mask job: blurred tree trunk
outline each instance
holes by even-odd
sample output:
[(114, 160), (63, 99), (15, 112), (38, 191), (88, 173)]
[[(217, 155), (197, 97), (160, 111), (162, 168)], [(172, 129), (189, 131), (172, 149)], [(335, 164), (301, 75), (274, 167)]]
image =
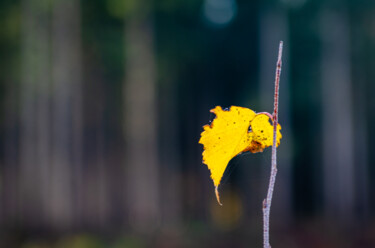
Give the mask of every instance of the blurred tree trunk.
[(18, 180), (18, 169), (17, 165), (19, 160), (17, 145), (18, 121), (20, 117), (17, 112), (19, 104), (17, 103), (19, 94), (18, 94), (16, 85), (14, 82), (8, 84), (4, 105), (4, 116), (5, 114), (4, 123), (4, 163), (3, 172), (1, 175), (1, 188), (3, 189), (1, 192), (1, 224), (10, 223), (13, 227), (16, 222), (18, 206), (17, 201), (19, 194), (18, 187), (19, 189)]
[(321, 68), (323, 99), (323, 145), (324, 201), (325, 214), (332, 220), (337, 219), (343, 222), (350, 223), (353, 217), (354, 203), (355, 198), (354, 191), (354, 165), (353, 146), (354, 142), (353, 131), (353, 108), (351, 74), (349, 29), (348, 16), (343, 12), (333, 12), (327, 10), (321, 14), (322, 59)]
[(22, 62), (23, 60), (22, 75), (23, 75), (20, 90), (20, 160), (18, 175), (19, 192), (19, 206), (18, 210), (23, 224), (30, 225), (43, 222), (44, 218), (43, 214), (47, 208), (49, 179), (48, 174), (50, 158), (50, 148), (49, 137), (50, 139), (49, 118), (50, 88), (50, 75), (49, 46), (50, 42), (49, 35), (50, 14), (48, 6), (48, 1), (24, 0), (22, 4), (23, 20), (22, 25)]
[[(278, 174), (276, 182), (274, 200), (275, 198), (275, 206), (272, 210), (273, 214), (278, 217), (274, 219), (275, 223), (279, 225), (286, 225), (290, 223), (292, 214), (292, 163), (290, 142), (286, 141), (292, 139), (289, 134), (291, 129), (290, 112), (290, 99), (289, 90), (290, 92), (288, 67), (289, 49), (290, 44), (288, 41), (289, 33), (287, 21), (287, 16), (285, 11), (277, 11), (274, 9), (266, 9), (261, 12), (260, 21), (260, 91), (261, 107), (258, 111), (267, 111), (272, 113), (273, 109), (274, 84), (276, 64), (279, 40), (284, 40), (283, 59), (283, 65), (280, 82), (280, 102), (279, 113), (280, 123), (282, 127), (282, 133), (284, 137), (278, 150)], [(264, 179), (269, 177), (271, 163), (269, 161), (261, 168), (264, 168)], [(263, 198), (266, 196), (266, 190), (268, 186), (268, 180), (262, 180), (263, 184), (262, 190)]]
[(160, 141), (162, 150), (160, 153), (161, 157), (161, 172), (160, 179), (161, 177), (162, 200), (162, 207), (163, 225), (172, 228), (178, 226), (181, 222), (182, 212), (182, 179), (180, 174), (181, 168), (181, 159), (179, 155), (180, 153), (178, 147), (178, 134), (177, 99), (177, 91), (174, 77), (168, 73), (162, 81), (164, 87), (159, 91), (162, 91), (161, 102), (160, 116), (161, 116), (160, 124), (161, 136), (164, 138)]
[(129, 216), (129, 224), (136, 230), (142, 232), (152, 230), (157, 226), (160, 219), (160, 195), (159, 168), (157, 130), (157, 126), (158, 120), (157, 115), (158, 111), (156, 99), (156, 74), (155, 69), (153, 24), (152, 20), (150, 2), (145, 0), (134, 1), (135, 6), (131, 13), (125, 17), (125, 77), (123, 89), (124, 105), (124, 133), (126, 149), (125, 155), (127, 202)]
[[(54, 0), (52, 7), (52, 60), (53, 98), (52, 113), (53, 119), (52, 160), (51, 177), (50, 206), (52, 221), (58, 227), (65, 227), (73, 225), (73, 208), (76, 207), (80, 208), (82, 204), (79, 200), (83, 198), (81, 194), (82, 166), (82, 118), (81, 61), (81, 47), (80, 14), (79, 2), (72, 0)], [(78, 218), (83, 212), (82, 208), (75, 217)]]
[[(363, 39), (354, 39), (352, 47), (353, 49), (353, 60), (352, 64), (353, 70), (353, 84), (355, 81), (355, 87), (353, 88), (354, 94), (354, 101), (356, 107), (354, 111), (354, 128), (356, 137), (355, 141), (354, 154), (355, 167), (357, 172), (355, 176), (355, 183), (356, 187), (355, 196), (356, 208), (360, 222), (358, 224), (363, 225), (363, 222), (369, 221), (369, 214), (370, 210), (369, 203), (369, 163), (369, 127), (368, 122), (369, 116), (368, 92), (372, 92), (365, 87), (368, 79), (372, 78), (367, 76), (366, 69), (362, 63), (366, 63), (363, 59), (368, 53), (367, 47), (362, 45)], [(361, 29), (362, 23), (357, 21), (361, 19), (362, 13), (356, 13), (351, 22), (353, 26), (351, 35), (354, 37), (360, 37), (362, 31)]]

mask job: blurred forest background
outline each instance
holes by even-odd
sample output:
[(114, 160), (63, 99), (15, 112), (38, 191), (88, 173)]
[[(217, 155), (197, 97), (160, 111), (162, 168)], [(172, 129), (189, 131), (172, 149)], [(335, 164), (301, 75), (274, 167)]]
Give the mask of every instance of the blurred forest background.
[(272, 111), (275, 67), (279, 40), (285, 41), (280, 93), (280, 120), (283, 137), (278, 151), (279, 169), (271, 215), (271, 247), (344, 247), (375, 248), (375, 179), (375, 144), (371, 142), (375, 135), (375, 1), (371, 0), (269, 0), (265, 1), (225, 0), (17, 0), (1, 0), (0, 5), (0, 148), (0, 247), (44, 248), (51, 247), (88, 248), (113, 247), (262, 247), (262, 201), (266, 195), (270, 166), (270, 149), (260, 154), (242, 154), (231, 161), (221, 183), (222, 207), (217, 204), (208, 170), (201, 160), (202, 147), (198, 142), (203, 126), (215, 117), (208, 111), (218, 105), (225, 107), (236, 105), (250, 108), (256, 111)]

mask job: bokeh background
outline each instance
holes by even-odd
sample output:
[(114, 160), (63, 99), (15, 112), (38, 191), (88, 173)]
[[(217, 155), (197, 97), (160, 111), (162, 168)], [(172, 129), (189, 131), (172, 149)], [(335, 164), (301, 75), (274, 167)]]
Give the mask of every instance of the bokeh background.
[(198, 142), (203, 126), (215, 117), (208, 111), (218, 105), (225, 107), (236, 105), (251, 108), (256, 111), (272, 111), (275, 67), (279, 40), (285, 41), (280, 93), (280, 120), (283, 136), (278, 152), (279, 170), (271, 213), (271, 247), (342, 247), (368, 248), (375, 247), (375, 183), (371, 178), (375, 176), (375, 130), (375, 1), (371, 0), (256, 0), (252, 1), (236, 0), (1, 0), (0, 8), (0, 247), (44, 248), (197, 247), (262, 247), (262, 202), (266, 194), (270, 169), (270, 150), (257, 154), (242, 154), (231, 161), (220, 186), (223, 206), (217, 204), (208, 170), (201, 158), (202, 147)]

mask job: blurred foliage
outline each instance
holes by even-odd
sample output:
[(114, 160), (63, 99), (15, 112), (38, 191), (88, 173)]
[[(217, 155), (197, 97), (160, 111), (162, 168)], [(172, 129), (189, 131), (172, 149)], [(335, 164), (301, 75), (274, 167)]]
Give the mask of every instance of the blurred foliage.
[(59, 241), (57, 243), (55, 246), (57, 248), (63, 248), (67, 247), (76, 248), (99, 248), (104, 247), (104, 243), (97, 238), (92, 236), (86, 235), (77, 235), (75, 236), (66, 238)]

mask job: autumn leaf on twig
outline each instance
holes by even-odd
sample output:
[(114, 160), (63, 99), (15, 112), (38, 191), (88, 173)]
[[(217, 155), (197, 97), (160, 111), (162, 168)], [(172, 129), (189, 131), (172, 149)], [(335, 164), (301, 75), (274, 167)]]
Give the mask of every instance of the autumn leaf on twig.
[[(261, 152), (267, 147), (272, 146), (273, 142), (273, 128), (269, 121), (271, 115), (267, 113), (256, 113), (252, 110), (247, 108), (232, 106), (227, 110), (224, 110), (219, 106), (209, 110), (217, 116), (210, 125), (205, 125), (199, 143), (204, 145), (203, 158), (203, 163), (207, 165), (211, 173), (211, 177), (214, 183), (216, 196), (219, 203), (221, 205), (218, 191), (218, 187), (225, 170), (230, 160), (234, 157), (243, 152), (249, 151), (253, 153)], [(277, 145), (279, 145), (282, 136), (280, 132), (281, 126), (278, 124), (277, 137)]]

